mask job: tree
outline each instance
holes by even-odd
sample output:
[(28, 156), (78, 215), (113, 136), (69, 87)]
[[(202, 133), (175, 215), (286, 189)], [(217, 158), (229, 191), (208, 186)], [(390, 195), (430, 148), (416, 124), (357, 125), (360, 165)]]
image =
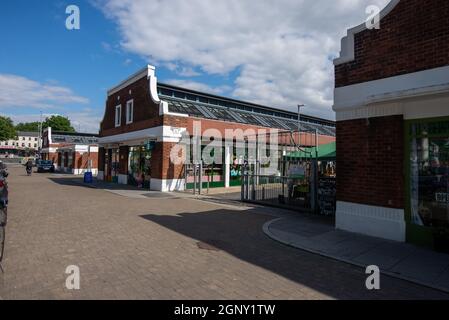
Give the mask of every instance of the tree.
[(16, 131), (34, 132), (38, 132), (39, 130), (39, 122), (30, 122), (26, 123), (20, 123), (16, 125)]
[(47, 117), (43, 123), (43, 128), (51, 127), (53, 131), (74, 132), (75, 132), (75, 130), (72, 126), (70, 120), (66, 117), (61, 116), (57, 115), (54, 115), (49, 118)]
[(0, 141), (4, 141), (17, 138), (16, 137), (16, 131), (14, 127), (13, 123), (11, 119), (7, 117), (0, 116)]

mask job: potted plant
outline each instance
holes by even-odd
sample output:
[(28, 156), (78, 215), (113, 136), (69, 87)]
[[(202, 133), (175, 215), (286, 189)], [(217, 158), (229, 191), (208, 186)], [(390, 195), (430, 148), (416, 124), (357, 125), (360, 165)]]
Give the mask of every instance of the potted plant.
[(433, 232), (434, 248), (436, 251), (444, 253), (449, 253), (449, 228), (445, 227), (436, 227)]

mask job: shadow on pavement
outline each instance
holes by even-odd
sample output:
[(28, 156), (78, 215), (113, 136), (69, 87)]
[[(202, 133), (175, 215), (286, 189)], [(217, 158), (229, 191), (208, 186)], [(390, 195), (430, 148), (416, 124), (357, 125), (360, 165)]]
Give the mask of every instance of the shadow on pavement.
[(225, 209), (219, 209), (206, 212), (196, 213), (182, 213), (175, 216), (169, 215), (142, 215), (141, 217), (183, 235), (196, 240), (199, 250), (223, 251), (241, 260), (257, 266), (334, 298), (343, 299), (397, 299), (402, 298), (411, 299), (422, 298), (431, 299), (442, 298), (449, 299), (449, 295), (386, 276), (382, 278), (382, 290), (376, 291), (370, 291), (366, 289), (365, 284), (366, 279), (365, 270), (303, 251), (291, 248), (269, 239), (262, 231), (262, 225), (273, 217), (259, 214), (251, 214), (257, 209), (249, 209), (243, 213)]
[(79, 186), (89, 188), (103, 189), (112, 190), (135, 190), (146, 191), (143, 189), (128, 185), (112, 183), (105, 182), (94, 179), (92, 183), (84, 183), (84, 178), (77, 176), (69, 177), (61, 173), (59, 178), (57, 174), (52, 174), (52, 176), (48, 177), (49, 180), (58, 184), (62, 185)]

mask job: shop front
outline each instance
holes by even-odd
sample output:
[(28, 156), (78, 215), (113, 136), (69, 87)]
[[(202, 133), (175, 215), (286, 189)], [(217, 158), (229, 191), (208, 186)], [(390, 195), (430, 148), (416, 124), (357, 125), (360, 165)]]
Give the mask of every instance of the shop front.
[(149, 189), (151, 180), (151, 162), (152, 150), (151, 146), (147, 145), (137, 146), (129, 147), (128, 160), (128, 184), (141, 188), (145, 188)]
[[(224, 160), (225, 148), (220, 148), (215, 155), (215, 149), (211, 149), (210, 155), (208, 157), (211, 159), (220, 159), (220, 161), (212, 161), (212, 163), (206, 164), (204, 163), (200, 166), (196, 165), (196, 170), (193, 159), (193, 151), (190, 152), (190, 163), (185, 165), (186, 178), (186, 183), (185, 190), (191, 190), (195, 188), (197, 183), (202, 183), (202, 188), (206, 189), (211, 188), (220, 188), (225, 187), (225, 162)], [(204, 143), (201, 147), (201, 154), (203, 154), (206, 147)]]
[(118, 183), (119, 171), (119, 149), (118, 147), (116, 148), (109, 148), (105, 149), (105, 175), (104, 177), (105, 181), (111, 182)]
[(406, 208), (407, 240), (415, 243), (432, 246), (439, 251), (449, 251), (449, 130), (449, 118), (424, 119), (407, 121), (405, 126), (406, 164), (406, 178), (407, 204)]

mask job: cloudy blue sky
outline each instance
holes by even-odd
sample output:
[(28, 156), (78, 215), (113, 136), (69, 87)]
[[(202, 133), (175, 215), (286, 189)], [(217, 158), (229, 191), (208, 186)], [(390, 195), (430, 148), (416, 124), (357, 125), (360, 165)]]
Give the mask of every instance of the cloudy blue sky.
[[(156, 66), (159, 81), (284, 109), (295, 110), (295, 105), (302, 102), (307, 105), (306, 113), (332, 119), (333, 61), (340, 49), (340, 40), (347, 28), (363, 22), (367, 16), (365, 10), (368, 5), (386, 6), (388, 0), (167, 0), (126, 0), (56, 1), (16, 0), (2, 3), (0, 10), (0, 114), (8, 116), (17, 122), (38, 120), (41, 111), (44, 115), (59, 114), (68, 116), (80, 131), (96, 132), (103, 113), (107, 89), (148, 63)], [(71, 4), (78, 5), (81, 16), (81, 30), (66, 30), (66, 7)]]

